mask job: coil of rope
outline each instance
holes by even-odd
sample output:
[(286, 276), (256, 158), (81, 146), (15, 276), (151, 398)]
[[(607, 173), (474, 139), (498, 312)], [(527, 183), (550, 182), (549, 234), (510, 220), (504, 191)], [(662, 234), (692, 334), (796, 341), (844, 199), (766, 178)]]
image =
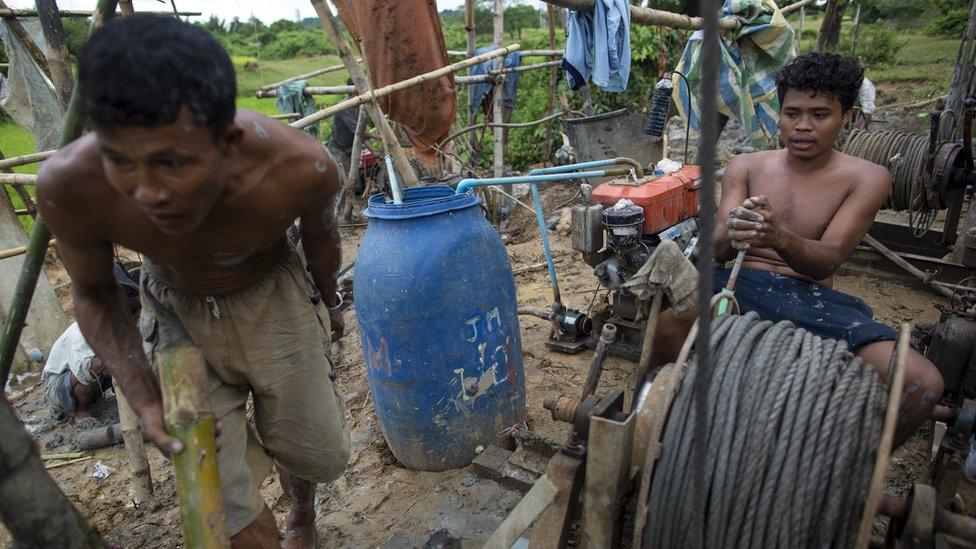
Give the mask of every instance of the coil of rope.
[(928, 137), (898, 132), (873, 132), (854, 128), (847, 137), (842, 148), (842, 152), (864, 159), (887, 168), (892, 176), (892, 191), (885, 205), (886, 208), (910, 212), (909, 219), (912, 228), (917, 234), (926, 232), (935, 220), (935, 210), (928, 204), (924, 182), (925, 166), (928, 154)]
[[(653, 474), (649, 500), (650, 517), (643, 535), (643, 547), (853, 547), (870, 482), (884, 418), (887, 388), (874, 371), (846, 349), (846, 343), (822, 339), (787, 322), (760, 321), (754, 312), (741, 316), (722, 316), (714, 319), (710, 341), (713, 369), (708, 385), (707, 438), (698, 441), (694, 435), (696, 366), (693, 361), (667, 419), (660, 458)], [(706, 488), (705, 502), (696, 502), (692, 485), (703, 478)], [(695, 449), (706, 449), (704, 470), (696, 470)], [(694, 510), (705, 509), (704, 516)]]

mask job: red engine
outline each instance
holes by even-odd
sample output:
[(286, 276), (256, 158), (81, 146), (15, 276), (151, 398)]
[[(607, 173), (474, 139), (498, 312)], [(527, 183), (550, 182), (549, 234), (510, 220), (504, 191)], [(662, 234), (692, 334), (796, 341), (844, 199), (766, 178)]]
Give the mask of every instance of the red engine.
[(593, 190), (591, 202), (609, 208), (614, 206), (622, 199), (627, 199), (644, 210), (643, 233), (648, 234), (659, 233), (689, 218), (697, 217), (700, 208), (699, 193), (700, 167), (687, 164), (677, 171), (663, 175), (649, 175), (635, 182), (624, 179), (617, 179), (601, 184)]

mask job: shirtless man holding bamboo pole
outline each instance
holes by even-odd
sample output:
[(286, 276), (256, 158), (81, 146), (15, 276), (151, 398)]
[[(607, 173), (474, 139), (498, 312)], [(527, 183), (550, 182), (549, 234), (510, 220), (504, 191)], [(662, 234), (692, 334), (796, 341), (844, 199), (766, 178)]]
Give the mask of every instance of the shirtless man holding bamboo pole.
[[(110, 23), (93, 35), (78, 60), (79, 91), (94, 131), (66, 146), (44, 164), (37, 183), (40, 214), (58, 239), (58, 250), (72, 278), (76, 316), (85, 338), (110, 371), (140, 417), (144, 432), (167, 455), (182, 452), (182, 444), (165, 431), (159, 386), (147, 358), (170, 346), (193, 345), (202, 348), (207, 364), (207, 391), (220, 427), (218, 460), (228, 529), (235, 547), (269, 547), (279, 543), (275, 519), (258, 491), (263, 478), (251, 478), (256, 448), (273, 459), (292, 505), (282, 545), (304, 548), (315, 545), (315, 483), (332, 481), (344, 471), (349, 455), (349, 437), (331, 363), (325, 354), (332, 330), (343, 330), (335, 284), (341, 253), (334, 207), (339, 178), (330, 154), (314, 139), (265, 116), (235, 109), (236, 83), (230, 57), (209, 34), (175, 18), (135, 15)], [(113, 244), (143, 253), (145, 260), (141, 283), (143, 311), (138, 329), (112, 277)], [(285, 239), (287, 228), (299, 218), (307, 271)], [(253, 396), (260, 446), (247, 429), (244, 408), (248, 395)]]

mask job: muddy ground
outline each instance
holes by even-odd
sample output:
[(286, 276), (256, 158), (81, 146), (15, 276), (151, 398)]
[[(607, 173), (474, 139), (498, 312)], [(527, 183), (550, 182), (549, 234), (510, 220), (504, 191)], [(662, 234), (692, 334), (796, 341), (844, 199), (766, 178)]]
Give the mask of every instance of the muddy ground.
[[(443, 529), (473, 545), (484, 541), (523, 495), (474, 474), (471, 468), (437, 473), (414, 472), (400, 467), (386, 446), (373, 411), (354, 314), (346, 312), (347, 333), (333, 349), (352, 438), (352, 457), (346, 472), (338, 481), (320, 487), (316, 505), (318, 529), (323, 547), (421, 547), (431, 534)], [(119, 445), (90, 452), (90, 460), (49, 470), (65, 494), (108, 540), (123, 547), (180, 547), (180, 526), (171, 465), (154, 449), (149, 450), (156, 498), (150, 505), (135, 509), (128, 495), (129, 473), (123, 447)], [(576, 393), (582, 385), (591, 354), (570, 355), (556, 354), (544, 348), (549, 326), (535, 317), (520, 317), (527, 396), (527, 429), (556, 441), (566, 436), (567, 426), (553, 422), (542, 406), (543, 400), (564, 392)], [(916, 284), (885, 274), (842, 269), (836, 280), (836, 288), (863, 298), (881, 321), (894, 325), (903, 321), (918, 323), (935, 322), (939, 315), (933, 304), (941, 300)], [(22, 376), (10, 399), (43, 453), (75, 451), (73, 440), (80, 428), (53, 416), (45, 407), (37, 376)], [(575, 258), (567, 231), (560, 227), (551, 233), (564, 300), (570, 306), (586, 310), (597, 285), (590, 268)], [(514, 269), (540, 264), (545, 260), (531, 213), (519, 208), (503, 229)], [(928, 438), (921, 434), (892, 457), (888, 474), (889, 490), (904, 494), (926, 468)], [(552, 299), (545, 271), (538, 269), (516, 274), (519, 306), (543, 307)], [(635, 364), (612, 356), (607, 362), (599, 391), (632, 386)], [(277, 478), (267, 478), (261, 491), (281, 524), (288, 507)], [(572, 201), (576, 189), (563, 185), (546, 188), (544, 198), (548, 218), (559, 214), (557, 207)], [(354, 258), (363, 227), (342, 228), (345, 264)], [(70, 313), (69, 281), (54, 262), (48, 271)], [(98, 412), (98, 425), (108, 425), (117, 421), (111, 392)], [(719, 163), (726, 161), (739, 141), (734, 137), (722, 140)], [(92, 478), (97, 462), (113, 469), (104, 481)], [(5, 530), (0, 533), (0, 544), (10, 542)], [(680, 140), (671, 150), (680, 150)]]

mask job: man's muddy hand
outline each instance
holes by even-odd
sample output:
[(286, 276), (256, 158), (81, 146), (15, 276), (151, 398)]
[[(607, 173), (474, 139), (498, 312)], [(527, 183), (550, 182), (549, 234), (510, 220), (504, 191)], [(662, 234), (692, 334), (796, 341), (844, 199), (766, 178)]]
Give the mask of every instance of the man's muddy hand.
[(731, 211), (727, 220), (726, 226), (727, 234), (733, 249), (741, 251), (749, 249), (750, 245), (748, 241), (756, 238), (763, 230), (763, 224), (765, 220), (762, 214), (757, 211), (757, 204), (765, 204), (765, 196), (747, 198), (741, 206)]
[(344, 335), (345, 323), (340, 310), (329, 315), (333, 342), (338, 341)]
[(163, 419), (163, 410), (161, 402), (157, 401), (143, 407), (138, 411), (143, 431), (151, 441), (167, 458), (184, 450), (183, 442), (169, 435), (166, 430)]

